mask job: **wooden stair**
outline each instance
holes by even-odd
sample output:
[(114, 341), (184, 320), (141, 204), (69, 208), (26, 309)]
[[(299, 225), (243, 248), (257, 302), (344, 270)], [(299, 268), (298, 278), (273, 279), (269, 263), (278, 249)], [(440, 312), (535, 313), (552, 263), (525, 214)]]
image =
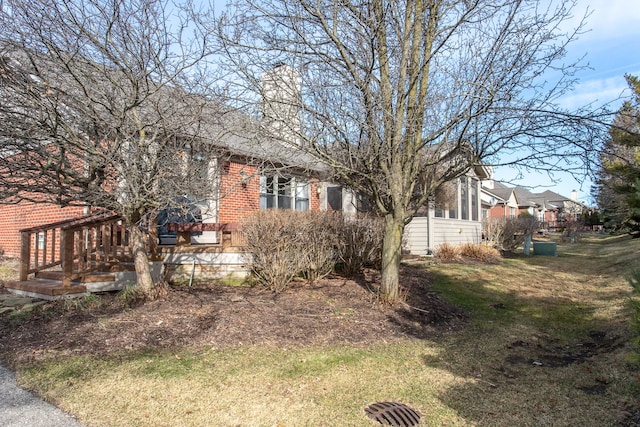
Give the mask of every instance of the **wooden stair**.
[(9, 281), (5, 282), (4, 286), (8, 291), (16, 294), (50, 300), (58, 299), (64, 297), (76, 297), (85, 295), (87, 292), (86, 286), (79, 284), (73, 284), (70, 286), (63, 286), (61, 281), (42, 279), (34, 279), (23, 281)]
[(83, 296), (90, 292), (117, 290), (121, 289), (122, 285), (117, 283), (118, 273), (134, 271), (134, 267), (132, 263), (114, 263), (112, 264), (103, 266), (102, 271), (93, 272), (80, 275), (72, 280), (70, 285), (64, 286), (62, 282), (63, 276), (63, 272), (58, 270), (44, 270), (36, 272), (32, 279), (20, 281), (8, 281), (4, 283), (4, 287), (10, 292), (21, 295), (49, 300), (53, 300), (61, 298), (71, 298)]
[[(81, 283), (89, 283), (102, 282), (115, 281), (116, 277), (114, 273), (106, 272), (97, 272), (83, 275), (72, 281), (72, 283), (78, 284)], [(35, 279), (40, 279), (56, 281), (62, 282), (63, 276), (63, 271), (40, 271), (35, 274)]]

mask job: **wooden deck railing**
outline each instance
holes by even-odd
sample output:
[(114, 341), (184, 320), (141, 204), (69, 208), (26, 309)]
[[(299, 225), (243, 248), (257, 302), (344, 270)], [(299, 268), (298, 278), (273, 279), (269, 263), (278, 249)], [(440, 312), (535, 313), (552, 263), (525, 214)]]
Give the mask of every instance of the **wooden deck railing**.
[(20, 230), (21, 236), (21, 251), (20, 280), (24, 281), (28, 279), (29, 274), (59, 266), (63, 273), (63, 286), (70, 286), (71, 281), (83, 274), (95, 271), (109, 262), (129, 255), (128, 242), (128, 230), (122, 225), (120, 216), (102, 212), (79, 218)]
[(218, 233), (218, 245), (225, 247), (231, 246), (236, 247), (241, 247), (246, 246), (246, 237), (238, 223), (169, 223), (167, 226), (168, 230), (177, 233), (177, 246), (185, 246), (190, 245), (190, 237), (192, 232), (214, 231)]
[[(132, 257), (129, 247), (129, 230), (122, 224), (121, 217), (107, 212), (102, 212), (79, 218), (20, 230), (21, 236), (21, 248), (20, 281), (27, 281), (30, 274), (60, 266), (62, 273), (62, 287), (71, 286), (71, 282), (85, 274), (97, 271), (111, 262)], [(214, 231), (219, 233), (218, 243), (214, 246), (229, 247), (244, 247), (247, 239), (237, 223), (217, 223), (213, 224), (192, 223), (188, 224), (170, 224), (169, 229), (178, 233), (177, 246), (189, 246), (191, 232)], [(157, 253), (157, 226), (147, 224), (151, 232), (148, 243), (151, 256)]]

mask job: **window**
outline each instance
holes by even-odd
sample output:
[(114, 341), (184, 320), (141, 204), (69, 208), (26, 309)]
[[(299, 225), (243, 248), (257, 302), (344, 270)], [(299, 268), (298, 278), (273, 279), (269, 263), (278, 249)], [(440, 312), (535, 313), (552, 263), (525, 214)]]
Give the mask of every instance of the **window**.
[(435, 207), (434, 216), (440, 218), (444, 218), (445, 214), (443, 209), (441, 207), (437, 206)]
[(295, 210), (304, 211), (309, 210), (310, 206), (309, 205), (309, 184), (302, 182), (296, 182), (295, 205)]
[(474, 179), (471, 179), (471, 186), (470, 190), (471, 194), (471, 219), (474, 221), (478, 221), (478, 180)]
[(37, 235), (37, 249), (41, 250), (45, 249), (46, 245), (46, 236), (45, 232), (39, 232)]
[(461, 219), (465, 220), (469, 220), (469, 200), (468, 181), (467, 177), (460, 177), (460, 195)]
[(515, 209), (514, 207), (510, 207), (509, 210), (509, 214), (510, 218), (515, 218)]
[(303, 181), (296, 181), (296, 179), (277, 176), (270, 177), (268, 176), (260, 176), (260, 209), (284, 209), (309, 210), (310, 206), (309, 199), (309, 184)]
[(343, 199), (342, 192), (342, 187), (327, 187), (327, 203), (329, 208), (334, 211), (342, 211), (342, 204)]

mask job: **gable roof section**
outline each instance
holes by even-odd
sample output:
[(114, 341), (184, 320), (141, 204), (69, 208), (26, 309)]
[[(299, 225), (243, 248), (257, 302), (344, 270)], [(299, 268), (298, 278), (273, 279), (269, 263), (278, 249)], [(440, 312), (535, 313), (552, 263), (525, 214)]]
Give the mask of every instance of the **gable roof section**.
[[(175, 137), (197, 138), (213, 147), (218, 148), (248, 164), (258, 165), (265, 168), (309, 173), (319, 175), (327, 172), (327, 167), (301, 148), (270, 136), (259, 121), (217, 100), (208, 99), (204, 96), (188, 93), (180, 86), (160, 85), (153, 86), (155, 82), (150, 82), (148, 111), (142, 110), (140, 114), (158, 115), (162, 109), (167, 111), (160, 121), (176, 122), (193, 114), (203, 118), (193, 120), (183, 125), (169, 126), (181, 133)], [(41, 86), (43, 91), (53, 84), (62, 88), (73, 97), (73, 92), (82, 89), (73, 83), (73, 78), (63, 70), (56, 72), (56, 65), (37, 52), (21, 50), (0, 41), (0, 70), (10, 73), (20, 73), (20, 78), (29, 79), (34, 86)], [(96, 87), (101, 80), (106, 80), (106, 85), (115, 85), (114, 90), (120, 84), (127, 85), (126, 79), (119, 70), (105, 67), (79, 58), (74, 58), (74, 67), (90, 81), (96, 81)], [(68, 108), (63, 106), (62, 111), (69, 114), (68, 118), (81, 130), (87, 118), (82, 116), (82, 109), (77, 110), (67, 104)], [(29, 71), (33, 63), (45, 70), (47, 77), (51, 76), (51, 81), (45, 83)], [(0, 101), (11, 94), (5, 86), (0, 92)]]
[(566, 206), (568, 202), (572, 202), (571, 199), (549, 190), (539, 193), (534, 193), (522, 187), (509, 187), (499, 181), (494, 181), (494, 189), (483, 189), (486, 193), (493, 194), (507, 201), (511, 190), (515, 195), (519, 207), (526, 208), (532, 207), (537, 208), (542, 208), (546, 210), (557, 210)]
[(508, 187), (505, 185), (497, 181), (494, 181), (494, 189), (484, 189), (486, 192), (496, 196), (499, 199), (503, 201), (508, 201), (513, 193), (513, 188)]

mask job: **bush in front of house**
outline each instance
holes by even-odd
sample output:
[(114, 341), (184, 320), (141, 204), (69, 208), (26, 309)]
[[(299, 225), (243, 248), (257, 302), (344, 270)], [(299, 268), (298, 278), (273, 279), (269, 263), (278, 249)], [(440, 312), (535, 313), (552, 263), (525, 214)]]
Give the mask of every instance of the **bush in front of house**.
[(537, 230), (539, 225), (537, 219), (530, 215), (523, 215), (516, 218), (491, 218), (484, 220), (485, 237), (487, 244), (494, 246), (497, 250), (505, 252), (512, 252), (523, 244), (527, 235), (531, 235)]
[(483, 262), (492, 263), (498, 261), (501, 257), (500, 252), (495, 248), (487, 244), (471, 243), (466, 243), (459, 246), (459, 251), (460, 255), (470, 258), (476, 259)]
[(299, 267), (301, 276), (305, 278), (309, 283), (313, 283), (331, 273), (334, 269), (338, 255), (338, 225), (341, 217), (340, 213), (330, 212), (309, 211), (305, 212), (296, 212), (298, 221), (295, 226), (298, 234), (300, 247), (298, 257), (300, 261)]
[(435, 257), (443, 261), (454, 261), (458, 259), (460, 255), (460, 250), (458, 246), (450, 244), (445, 242), (446, 243), (442, 243), (435, 248), (434, 253)]
[(381, 255), (383, 227), (379, 220), (365, 216), (352, 218), (346, 217), (337, 212), (331, 212), (280, 210), (263, 210), (251, 214), (242, 222), (242, 229), (246, 237), (248, 249), (252, 256), (251, 267), (253, 275), (259, 283), (266, 285), (271, 291), (278, 292), (285, 290), (296, 277), (303, 277), (311, 284), (333, 271), (338, 262), (344, 275), (358, 273), (364, 265), (379, 262)]
[(352, 276), (360, 272), (365, 266), (369, 265), (380, 269), (382, 256), (382, 248), (384, 232), (384, 226), (383, 219), (370, 215), (362, 215), (355, 217), (341, 216), (337, 227), (338, 235), (338, 261), (340, 264), (340, 272), (347, 276)]
[(307, 256), (304, 253), (308, 229), (303, 219), (303, 213), (291, 210), (264, 210), (253, 213), (243, 221), (242, 228), (246, 238), (248, 248), (252, 255), (251, 267), (253, 274), (258, 282), (262, 283), (275, 292), (280, 292), (286, 289), (293, 279), (303, 271)]

